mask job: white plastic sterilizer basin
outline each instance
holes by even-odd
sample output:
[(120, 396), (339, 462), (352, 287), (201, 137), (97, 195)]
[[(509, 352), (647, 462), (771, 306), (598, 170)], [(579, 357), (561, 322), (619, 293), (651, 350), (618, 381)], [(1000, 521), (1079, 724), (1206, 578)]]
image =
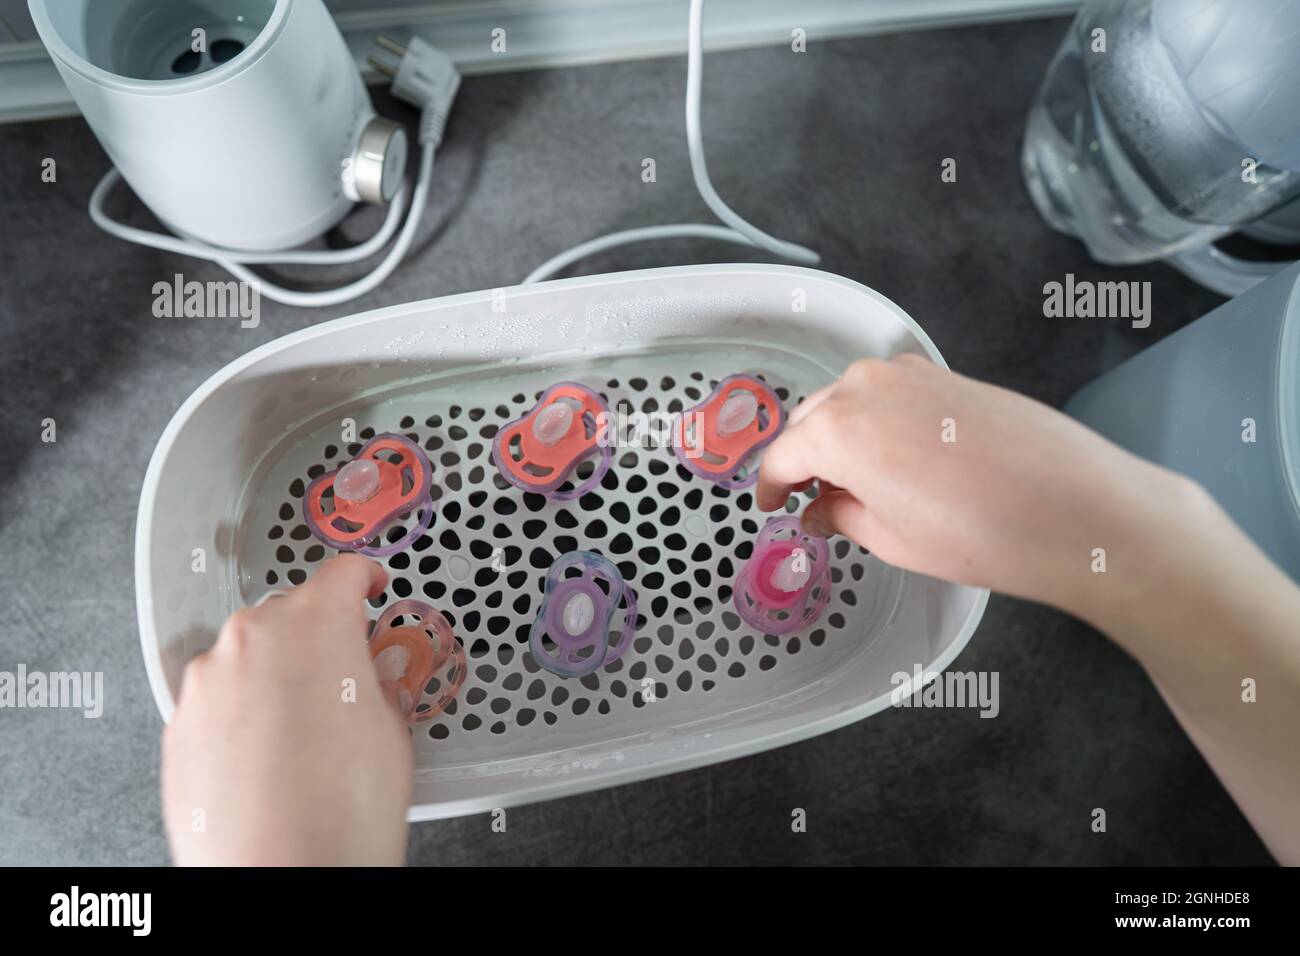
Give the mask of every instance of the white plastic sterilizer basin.
[[(143, 654), (158, 707), (169, 719), (185, 662), (211, 646), (225, 617), (273, 589), (300, 583), (332, 552), (310, 536), (301, 517), (301, 494), (312, 477), (343, 464), (374, 432), (402, 432), (426, 449), (434, 469), (436, 516), (426, 536), (385, 562), (391, 578), (384, 600), (423, 598), (447, 614), (469, 657), (469, 675), (449, 711), (413, 729), (417, 760), (412, 819), (450, 816), (589, 790), (737, 757), (833, 729), (888, 708), (895, 673), (947, 667), (965, 645), (982, 616), (988, 592), (901, 572), (841, 538), (832, 541), (834, 596), (815, 626), (780, 638), (752, 632), (733, 610), (730, 587), (765, 519), (748, 491), (726, 491), (678, 467), (671, 450), (648, 437), (642, 447), (620, 447), (600, 489), (576, 501), (552, 502), (508, 486), (490, 460), (491, 435), (528, 409), (542, 390), (561, 379), (582, 382), (604, 394), (612, 408), (644, 412), (648, 421), (699, 402), (717, 380), (737, 371), (761, 374), (790, 408), (859, 357), (915, 352), (944, 361), (923, 331), (896, 305), (864, 286), (827, 273), (772, 264), (681, 267), (581, 278), (411, 303), (325, 323), (260, 347), (212, 376), (177, 412), (158, 443), (145, 480), (137, 526), (137, 599)], [(584, 678), (562, 678), (539, 668), (528, 652), (527, 637), (551, 560), (574, 547), (597, 551), (617, 563), (636, 592), (643, 622), (623, 659)], [(207, 552), (207, 573), (192, 571), (195, 548)], [(344, 419), (355, 421), (355, 443), (343, 442)]]

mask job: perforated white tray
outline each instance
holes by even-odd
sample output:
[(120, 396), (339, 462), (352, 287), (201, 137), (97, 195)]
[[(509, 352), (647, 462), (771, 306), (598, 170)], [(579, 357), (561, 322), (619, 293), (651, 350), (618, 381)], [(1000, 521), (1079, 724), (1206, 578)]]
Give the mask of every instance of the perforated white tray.
[[(469, 656), (470, 674), (449, 711), (412, 729), (418, 760), (413, 819), (439, 817), (531, 801), (675, 771), (780, 745), (860, 719), (888, 706), (894, 673), (947, 666), (970, 638), (988, 594), (898, 571), (840, 538), (833, 545), (834, 597), (815, 627), (780, 638), (752, 632), (733, 610), (730, 586), (764, 520), (747, 491), (726, 491), (688, 473), (651, 436), (620, 448), (600, 488), (575, 502), (551, 502), (506, 485), (490, 460), (491, 436), (558, 379), (581, 381), (606, 396), (612, 408), (654, 417), (697, 403), (719, 378), (740, 371), (761, 374), (791, 408), (856, 357), (917, 351), (943, 362), (925, 335), (899, 308), (863, 286), (829, 274), (781, 266), (735, 265), (676, 268), (576, 279), (415, 303), (330, 322), (261, 347), (213, 376), (178, 412), (159, 442), (145, 481), (137, 532), (137, 595), (143, 652), (159, 709), (169, 717), (183, 664), (210, 645), (225, 616), (275, 588), (303, 581), (333, 551), (314, 541), (301, 518), (301, 494), (311, 478), (344, 462), (375, 432), (399, 431), (425, 447), (434, 469), (436, 516), (429, 532), (406, 551), (385, 560), (391, 579), (384, 601), (410, 596), (428, 601), (448, 615)], [(616, 562), (636, 592), (643, 622), (623, 659), (582, 679), (562, 678), (540, 669), (526, 649), (546, 570), (555, 556), (575, 548), (598, 551)], [(190, 571), (195, 547), (209, 556), (207, 574)], [(355, 442), (343, 441), (344, 418), (355, 422)]]

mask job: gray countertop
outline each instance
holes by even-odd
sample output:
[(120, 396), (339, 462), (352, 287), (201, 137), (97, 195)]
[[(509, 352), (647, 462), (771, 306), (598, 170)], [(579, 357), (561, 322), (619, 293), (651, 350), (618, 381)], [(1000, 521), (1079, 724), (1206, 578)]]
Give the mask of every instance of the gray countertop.
[[(165, 863), (158, 794), (159, 718), (145, 679), (133, 611), (133, 530), (140, 485), (154, 444), (174, 410), (212, 372), (257, 345), (327, 318), (409, 300), (513, 284), (545, 257), (600, 233), (644, 224), (711, 220), (691, 184), (682, 120), (684, 59), (674, 58), (467, 79), (437, 159), (434, 195), (414, 254), (379, 291), (338, 310), (294, 311), (264, 300), (260, 327), (242, 330), (231, 320), (153, 318), (153, 284), (182, 271), (187, 279), (221, 279), (218, 269), (106, 238), (86, 218), (86, 199), (108, 161), (82, 121), (0, 126), (0, 416), (3, 555), (0, 559), (0, 669), (104, 671), (107, 701), (101, 720), (59, 710), (0, 710), (0, 863)], [(1001, 672), (1001, 716), (982, 721), (973, 710), (894, 711), (794, 746), (708, 768), (511, 811), (507, 833), (492, 833), (486, 815), (412, 827), (409, 859), (419, 863), (913, 863), (1260, 864), (1269, 856), (1137, 666), (1092, 629), (1048, 608), (995, 596), (959, 667)], [(1024, 115), (1066, 22), (1043, 21), (818, 43), (799, 56), (782, 47), (705, 55), (704, 122), (710, 169), (721, 195), (760, 226), (823, 252), (824, 268), (880, 289), (919, 321), (955, 369), (1017, 389), (1056, 406), (1104, 370), (1219, 304), (1166, 266), (1106, 269), (1040, 221), (1023, 190), (1016, 161)], [(1154, 302), (1151, 328), (1137, 331), (1113, 320), (1043, 318), (1042, 285), (1070, 273), (1096, 280), (1150, 280)], [(627, 247), (581, 263), (588, 273), (738, 258), (737, 248), (701, 241)], [(378, 213), (369, 209), (343, 227), (354, 240), (374, 229)], [(790, 832), (791, 807), (808, 811), (807, 833)], [(641, 183), (640, 160), (656, 158), (658, 183)], [(958, 182), (939, 181), (943, 158), (957, 158)], [(118, 197), (117, 212), (148, 223), (134, 202)], [(57, 159), (58, 182), (41, 182), (43, 158)], [(1107, 809), (1107, 833), (1090, 831), (1094, 807)], [(57, 443), (40, 442), (45, 418), (57, 420)], [(382, 112), (409, 116), (380, 94)]]

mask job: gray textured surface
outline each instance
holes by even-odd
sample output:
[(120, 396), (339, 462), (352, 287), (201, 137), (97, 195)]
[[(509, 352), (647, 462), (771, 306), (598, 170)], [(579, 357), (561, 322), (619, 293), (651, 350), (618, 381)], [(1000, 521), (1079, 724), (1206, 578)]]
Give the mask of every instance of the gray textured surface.
[[(180, 271), (195, 279), (219, 278), (216, 268), (129, 246), (99, 234), (84, 215), (85, 200), (107, 160), (79, 120), (0, 128), (0, 377), (0, 483), (6, 498), (0, 513), (0, 668), (104, 670), (108, 697), (105, 717), (93, 722), (67, 712), (0, 711), (0, 863), (157, 863), (167, 860), (156, 793), (159, 720), (146, 683), (134, 626), (132, 540), (139, 486), (155, 441), (175, 409), (205, 377), (251, 347), (325, 318), (401, 301), (514, 283), (543, 257), (604, 231), (657, 222), (709, 220), (690, 182), (681, 118), (685, 62), (671, 59), (472, 79), (465, 83), (437, 165), (436, 191), (416, 253), (380, 291), (343, 309), (303, 313), (264, 303), (262, 327), (243, 331), (227, 320), (153, 319), (151, 285)], [(1001, 671), (1002, 715), (989, 721), (968, 710), (888, 713), (797, 746), (669, 778), (511, 811), (506, 834), (492, 834), (485, 816), (413, 827), (410, 858), (419, 863), (1265, 863), (1268, 855), (1135, 665), (1089, 628), (1047, 609), (996, 597), (959, 667)], [(1038, 220), (1019, 182), (1016, 158), (1024, 114), (1065, 22), (1041, 22), (816, 44), (803, 56), (777, 48), (707, 56), (704, 113), (711, 172), (722, 195), (761, 226), (822, 250), (826, 268), (876, 287), (912, 313), (958, 370), (1016, 388), (1058, 406), (1082, 383), (1218, 303), (1166, 267), (1104, 270)], [(1105, 320), (1043, 319), (1041, 285), (1070, 272), (1092, 279), (1151, 280), (1155, 304), (1151, 329), (1136, 331)], [(704, 242), (627, 248), (583, 263), (586, 273), (737, 257), (737, 250)], [(959, 183), (940, 183), (939, 161), (958, 158)], [(1107, 808), (1109, 833), (1089, 832), (1091, 808)], [(41, 158), (58, 159), (58, 184), (40, 183)], [(374, 224), (373, 211), (346, 225), (348, 235), (363, 237)], [(808, 833), (790, 833), (791, 808), (808, 810)], [(643, 156), (658, 160), (658, 184), (640, 182)], [(40, 421), (57, 419), (58, 443), (40, 444)]]

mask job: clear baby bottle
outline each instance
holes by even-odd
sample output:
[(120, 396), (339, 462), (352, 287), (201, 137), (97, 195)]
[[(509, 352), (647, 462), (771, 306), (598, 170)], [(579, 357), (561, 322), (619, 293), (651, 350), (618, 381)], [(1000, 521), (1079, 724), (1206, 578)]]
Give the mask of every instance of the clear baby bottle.
[[(1300, 195), (1300, 0), (1086, 0), (1056, 55), (1031, 110), (1022, 151), (1022, 171), (1036, 206), (1051, 226), (1081, 239), (1095, 259), (1109, 263), (1133, 263), (1168, 257), (1187, 272), (1237, 272), (1242, 289), (1285, 264), (1242, 263), (1211, 251), (1214, 240), (1272, 212)], [(1231, 274), (1200, 277), (1213, 287), (1234, 285)]]

